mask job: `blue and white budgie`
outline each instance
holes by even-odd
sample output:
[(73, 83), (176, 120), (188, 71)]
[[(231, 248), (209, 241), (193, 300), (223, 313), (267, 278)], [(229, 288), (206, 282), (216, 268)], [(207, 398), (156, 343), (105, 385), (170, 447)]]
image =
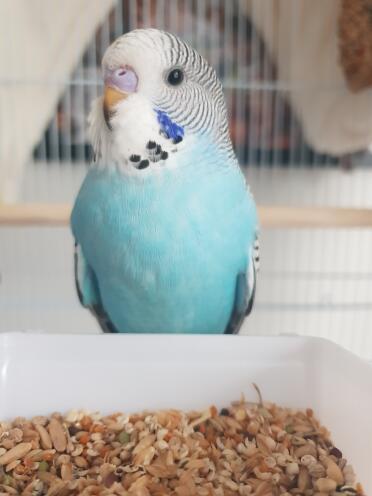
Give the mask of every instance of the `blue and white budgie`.
[(258, 256), (256, 207), (237, 162), (230, 139), (225, 104), (221, 85), (212, 67), (193, 49), (174, 35), (154, 29), (134, 30), (120, 37), (107, 49), (102, 62), (105, 86), (104, 95), (94, 103), (90, 117), (90, 132), (96, 159), (90, 168), (76, 200), (71, 219), (73, 234), (76, 242), (75, 270), (78, 293), (82, 304), (92, 310), (104, 331), (142, 333), (237, 333), (254, 300)]

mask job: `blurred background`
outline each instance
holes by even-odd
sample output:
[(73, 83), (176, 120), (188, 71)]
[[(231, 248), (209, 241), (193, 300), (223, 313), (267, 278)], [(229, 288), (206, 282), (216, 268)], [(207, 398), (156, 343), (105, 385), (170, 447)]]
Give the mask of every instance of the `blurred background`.
[(271, 227), (263, 224), (261, 230), (261, 265), (255, 310), (242, 331), (251, 334), (300, 334), (326, 337), (363, 356), (372, 360), (372, 227), (343, 227), (308, 227), (308, 223), (288, 228), (280, 219), (280, 207), (308, 207), (321, 214), (326, 208), (372, 209), (372, 90), (372, 1), (363, 0), (63, 0), (0, 0), (0, 331), (39, 330), (50, 332), (99, 332), (94, 319), (79, 305), (75, 292), (73, 274), (73, 241), (67, 225), (13, 224), (6, 214), (5, 205), (18, 204), (25, 214), (32, 204), (72, 204), (89, 164), (91, 152), (87, 136), (86, 118), (92, 101), (102, 91), (100, 62), (105, 49), (118, 36), (134, 28), (152, 26), (178, 34), (195, 47), (213, 64), (222, 80), (229, 109), (231, 133), (238, 158), (259, 206), (278, 207), (278, 215)]

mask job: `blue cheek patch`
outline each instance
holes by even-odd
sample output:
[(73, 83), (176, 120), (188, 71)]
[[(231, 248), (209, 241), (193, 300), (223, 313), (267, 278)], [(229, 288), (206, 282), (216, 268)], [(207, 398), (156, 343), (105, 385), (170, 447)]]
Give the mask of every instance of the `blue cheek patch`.
[(183, 140), (184, 134), (184, 129), (180, 126), (173, 122), (167, 114), (163, 111), (155, 109), (157, 116), (158, 121), (160, 125), (161, 132), (167, 137), (165, 138), (171, 139), (177, 143)]

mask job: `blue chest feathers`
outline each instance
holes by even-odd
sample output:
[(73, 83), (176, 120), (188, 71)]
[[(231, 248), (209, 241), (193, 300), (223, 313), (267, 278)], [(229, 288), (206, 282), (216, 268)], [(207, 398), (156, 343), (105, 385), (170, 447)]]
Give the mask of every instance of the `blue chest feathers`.
[(72, 216), (73, 234), (81, 246), (87, 261), (96, 275), (104, 307), (115, 325), (122, 332), (223, 332), (231, 314), (237, 273), (247, 270), (249, 249), (253, 242), (257, 223), (256, 212), (253, 201), (247, 194), (241, 174), (231, 167), (207, 170), (198, 163), (145, 178), (125, 177), (119, 172), (107, 169), (91, 169), (86, 178), (77, 199)]

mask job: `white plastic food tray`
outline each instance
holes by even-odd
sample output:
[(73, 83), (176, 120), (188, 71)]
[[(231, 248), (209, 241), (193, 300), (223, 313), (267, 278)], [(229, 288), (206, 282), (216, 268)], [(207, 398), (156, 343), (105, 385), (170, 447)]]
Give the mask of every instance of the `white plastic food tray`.
[(0, 335), (0, 419), (48, 413), (82, 408), (105, 413), (115, 411), (130, 411), (171, 407), (187, 409), (202, 409), (210, 404), (220, 407), (238, 399), (243, 391), (248, 399), (257, 400), (251, 382), (258, 383), (264, 399), (292, 407), (311, 407), (322, 422), (331, 430), (335, 444), (352, 463), (367, 494), (372, 494), (372, 367), (348, 352), (329, 342), (318, 338), (286, 337), (136, 335), (48, 335), (15, 333)]

